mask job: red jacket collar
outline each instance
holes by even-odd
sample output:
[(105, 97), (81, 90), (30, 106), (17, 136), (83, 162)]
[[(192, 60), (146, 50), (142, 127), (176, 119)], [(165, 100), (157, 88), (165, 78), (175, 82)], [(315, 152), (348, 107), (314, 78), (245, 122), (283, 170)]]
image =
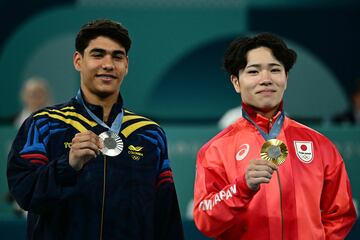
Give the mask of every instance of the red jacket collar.
[(242, 103), (242, 107), (244, 111), (246, 111), (251, 119), (262, 129), (268, 134), (273, 124), (280, 115), (281, 111), (283, 111), (283, 102), (281, 102), (278, 109), (277, 113), (271, 118), (270, 119), (263, 116), (254, 111), (254, 109), (244, 103)]

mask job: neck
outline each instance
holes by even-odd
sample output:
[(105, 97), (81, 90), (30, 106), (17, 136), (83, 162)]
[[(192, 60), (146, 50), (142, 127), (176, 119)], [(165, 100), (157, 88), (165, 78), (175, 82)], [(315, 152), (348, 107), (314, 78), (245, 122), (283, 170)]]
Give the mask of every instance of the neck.
[(108, 121), (111, 109), (113, 104), (109, 105), (101, 105), (103, 108), (103, 121), (106, 122)]
[(255, 113), (260, 115), (268, 119), (270, 119), (274, 117), (278, 112), (280, 110), (281, 112), (282, 108), (282, 103), (281, 103), (273, 108), (269, 109), (264, 109), (258, 108), (254, 106), (247, 104), (243, 103), (242, 105), (245, 110), (251, 115), (251, 113)]
[(96, 95), (86, 90), (83, 90), (82, 88), (83, 94), (84, 99), (85, 97), (85, 101), (91, 104), (101, 106), (103, 109), (103, 121), (106, 122), (107, 122), (113, 105), (117, 102), (118, 96), (118, 94), (114, 94), (106, 96), (103, 97), (103, 96)]
[(254, 107), (254, 111), (259, 114), (266, 118), (270, 119), (275, 116), (278, 111), (278, 107), (275, 108), (271, 110), (267, 111), (266, 111), (259, 109), (255, 109)]

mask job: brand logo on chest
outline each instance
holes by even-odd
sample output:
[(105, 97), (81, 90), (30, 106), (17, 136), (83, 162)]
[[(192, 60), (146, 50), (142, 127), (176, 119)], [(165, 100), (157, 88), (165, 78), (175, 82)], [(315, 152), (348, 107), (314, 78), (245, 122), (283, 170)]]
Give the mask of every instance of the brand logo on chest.
[(70, 149), (72, 145), (72, 143), (70, 142), (64, 142), (64, 148), (66, 149)]
[(313, 149), (313, 145), (312, 141), (294, 141), (295, 150), (296, 154), (299, 159), (300, 160), (305, 163), (309, 163), (312, 162), (314, 155)]
[(250, 149), (250, 148), (249, 144), (242, 144), (239, 148), (238, 152), (236, 154), (235, 159), (238, 161), (240, 161), (244, 159), (247, 155)]

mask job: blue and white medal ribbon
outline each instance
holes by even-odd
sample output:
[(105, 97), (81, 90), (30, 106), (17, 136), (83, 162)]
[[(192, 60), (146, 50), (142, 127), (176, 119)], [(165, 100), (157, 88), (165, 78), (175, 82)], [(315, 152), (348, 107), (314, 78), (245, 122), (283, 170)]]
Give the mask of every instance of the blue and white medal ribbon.
[(85, 104), (81, 93), (79, 89), (76, 98), (83, 106), (92, 119), (102, 126), (108, 129), (108, 131), (106, 131), (100, 134), (99, 137), (103, 142), (104, 147), (100, 150), (104, 155), (111, 156), (116, 156), (120, 154), (122, 152), (123, 148), (123, 141), (117, 133), (121, 132), (120, 131), (123, 117), (123, 113), (122, 109), (118, 114), (110, 127), (100, 119), (93, 113), (88, 108)]
[(261, 149), (260, 154), (261, 158), (265, 160), (270, 161), (277, 165), (281, 165), (285, 160), (288, 154), (288, 150), (285, 144), (281, 140), (276, 139), (280, 132), (284, 121), (285, 115), (283, 110), (280, 115), (276, 120), (273, 126), (270, 130), (269, 134), (265, 133), (250, 117), (247, 112), (243, 108), (242, 113), (243, 117), (255, 126), (262, 136), (266, 140)]
[(242, 116), (247, 120), (254, 125), (266, 141), (272, 139), (276, 139), (280, 132), (283, 124), (284, 122), (285, 115), (283, 111), (281, 113), (279, 117), (278, 117), (270, 130), (269, 134), (265, 133), (250, 117), (248, 113), (243, 109), (242, 110)]

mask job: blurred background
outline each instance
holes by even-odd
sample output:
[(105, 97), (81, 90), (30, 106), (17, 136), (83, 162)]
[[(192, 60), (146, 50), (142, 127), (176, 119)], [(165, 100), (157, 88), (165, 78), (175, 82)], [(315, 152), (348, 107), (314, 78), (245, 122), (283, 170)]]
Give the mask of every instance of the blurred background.
[[(233, 90), (228, 77), (222, 69), (223, 54), (229, 42), (236, 37), (266, 31), (272, 32), (284, 38), (290, 47), (298, 51), (298, 61), (289, 76), (289, 83), (284, 102), (285, 110), (289, 116), (316, 129), (331, 139), (338, 147), (344, 159), (351, 181), (354, 199), (357, 203), (360, 199), (360, 53), (360, 2), (356, 0), (297, 0), (260, 0), (256, 1), (244, 0), (100, 0), (36, 0), (28, 1), (0, 0), (2, 26), (0, 30), (0, 70), (1, 74), (0, 104), (0, 234), (2, 239), (25, 239), (25, 219), (21, 213), (15, 210), (7, 195), (6, 168), (7, 152), (18, 127), (14, 122), (25, 109), (25, 87), (27, 80), (35, 77), (46, 81), (49, 95), (46, 103), (60, 103), (74, 96), (79, 86), (78, 73), (73, 69), (72, 60), (76, 33), (83, 24), (95, 18), (110, 18), (121, 22), (128, 28), (133, 42), (129, 55), (129, 73), (121, 89), (126, 107), (137, 113), (145, 115), (159, 122), (167, 133), (169, 151), (187, 239), (207, 239), (197, 231), (192, 220), (192, 201), (196, 154), (199, 148), (220, 130), (219, 121), (228, 110), (240, 105), (240, 98)], [(348, 239), (360, 239), (360, 227), (357, 222)]]

